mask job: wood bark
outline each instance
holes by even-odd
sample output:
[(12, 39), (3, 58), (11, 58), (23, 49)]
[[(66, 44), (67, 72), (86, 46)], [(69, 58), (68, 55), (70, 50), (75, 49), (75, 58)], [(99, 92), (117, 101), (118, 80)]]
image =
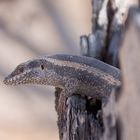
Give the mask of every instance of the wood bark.
[(139, 110), (140, 104), (140, 77), (139, 79), (140, 71), (140, 22), (140, 9), (138, 9), (132, 8), (129, 13), (129, 17), (127, 21), (127, 29), (125, 35), (125, 36), (120, 52), (120, 56), (121, 64), (123, 75), (123, 89), (121, 93), (121, 95), (115, 107), (116, 109), (117, 119), (119, 120), (119, 124), (118, 125), (121, 131), (121, 133), (120, 138), (124, 140), (139, 140), (140, 138), (140, 132), (139, 134), (140, 127), (140, 123), (139, 119), (140, 115), (140, 108)]
[[(117, 91), (112, 91), (111, 98), (110, 96), (109, 101), (106, 106), (105, 106), (103, 101), (94, 99), (87, 97), (83, 97), (79, 95), (74, 95), (68, 98), (65, 102), (65, 110), (61, 115), (58, 108), (59, 100), (59, 96), (62, 90), (57, 88), (55, 93), (56, 97), (56, 110), (58, 114), (58, 124), (60, 140), (115, 140), (121, 138), (120, 133), (121, 125), (120, 120), (116, 112), (120, 112), (116, 110), (117, 105), (116, 100), (118, 96), (115, 95), (121, 95), (119, 88)], [(80, 38), (81, 55), (93, 57), (101, 60), (107, 63), (119, 68), (121, 66), (125, 67), (125, 65), (120, 65), (119, 58), (119, 52), (122, 45), (122, 42), (125, 37), (126, 21), (128, 16), (128, 12), (131, 6), (138, 6), (138, 1), (132, 1), (127, 0), (124, 2), (117, 0), (92, 0), (92, 32), (88, 35), (82, 35)], [(123, 57), (120, 58), (123, 59)], [(94, 95), (94, 90), (93, 93)]]

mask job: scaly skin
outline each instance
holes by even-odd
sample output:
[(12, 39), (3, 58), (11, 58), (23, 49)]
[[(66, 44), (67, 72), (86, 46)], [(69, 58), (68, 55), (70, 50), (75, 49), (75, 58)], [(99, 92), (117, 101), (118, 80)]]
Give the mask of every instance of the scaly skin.
[(88, 96), (95, 98), (100, 98), (109, 96), (113, 88), (119, 87), (121, 85), (120, 78), (120, 70), (116, 68), (102, 62), (96, 59), (82, 56), (67, 55), (61, 54), (63, 55), (56, 55), (40, 57), (40, 58), (29, 61), (28, 61), (17, 66), (17, 68), (8, 76), (4, 79), (4, 83), (7, 85), (33, 84), (38, 84), (49, 85), (63, 89), (64, 93), (68, 95), (65, 96), (69, 96), (74, 93), (75, 93)]

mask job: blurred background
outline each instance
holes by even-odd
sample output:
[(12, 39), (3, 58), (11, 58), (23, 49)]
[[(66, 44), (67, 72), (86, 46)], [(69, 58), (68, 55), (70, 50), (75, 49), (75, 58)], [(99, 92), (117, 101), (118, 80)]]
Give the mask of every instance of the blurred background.
[(57, 115), (55, 111), (54, 102), (54, 88), (45, 86), (30, 85), (26, 86), (11, 87), (5, 86), (2, 82), (5, 76), (9, 74), (19, 63), (23, 62), (41, 55), (61, 53), (74, 54), (79, 54), (79, 39), (80, 35), (87, 34), (91, 32), (91, 0), (72, 0), (68, 1), (64, 0), (0, 0), (0, 140), (58, 140)]

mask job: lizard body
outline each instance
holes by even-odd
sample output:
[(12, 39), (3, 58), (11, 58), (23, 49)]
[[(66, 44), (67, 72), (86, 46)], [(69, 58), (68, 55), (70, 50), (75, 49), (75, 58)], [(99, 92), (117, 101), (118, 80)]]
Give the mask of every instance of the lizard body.
[(52, 85), (52, 86), (61, 88), (65, 92), (66, 96), (72, 95), (73, 93), (77, 93), (83, 95), (89, 96), (94, 98), (98, 98), (107, 97), (109, 96), (113, 88), (119, 87), (121, 85), (120, 78), (120, 70), (103, 62), (96, 59), (83, 56), (66, 55), (62, 54), (57, 54), (59, 55), (45, 56), (35, 59), (28, 61), (17, 66), (15, 70), (8, 76), (4, 79), (4, 83), (8, 85), (30, 84), (35, 84)]

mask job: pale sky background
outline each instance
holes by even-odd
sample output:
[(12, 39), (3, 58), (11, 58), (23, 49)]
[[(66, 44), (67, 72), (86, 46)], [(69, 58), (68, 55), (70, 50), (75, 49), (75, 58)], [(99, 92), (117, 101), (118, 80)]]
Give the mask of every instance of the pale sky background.
[(0, 0), (0, 140), (58, 140), (57, 117), (55, 110), (54, 103), (54, 88), (45, 86), (27, 86), (9, 87), (5, 86), (2, 82), (5, 76), (9, 74), (19, 63), (23, 62), (41, 55), (50, 54), (62, 53), (73, 54), (79, 54), (79, 39), (80, 35), (86, 34), (88, 35), (91, 31), (91, 0), (72, 0), (68, 1), (64, 0)]

